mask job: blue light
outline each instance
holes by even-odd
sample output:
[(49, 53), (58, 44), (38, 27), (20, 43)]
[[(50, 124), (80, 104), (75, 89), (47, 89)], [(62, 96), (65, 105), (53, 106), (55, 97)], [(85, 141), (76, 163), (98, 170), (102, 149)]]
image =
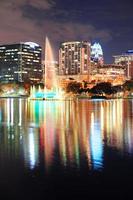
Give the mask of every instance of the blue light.
[(90, 143), (91, 147), (92, 159), (93, 166), (95, 170), (101, 170), (101, 169), (103, 166), (103, 157), (102, 159), (103, 153), (102, 138), (101, 133), (100, 126), (99, 122), (94, 119), (94, 115), (92, 115), (91, 118), (91, 128), (90, 132), (91, 130), (90, 134), (91, 132)]
[(133, 50), (129, 50), (125, 53), (129, 54), (133, 54)]
[(47, 93), (43, 92), (36, 92), (35, 97), (36, 98), (43, 98), (50, 99), (55, 98), (56, 94), (56, 92), (45, 92)]

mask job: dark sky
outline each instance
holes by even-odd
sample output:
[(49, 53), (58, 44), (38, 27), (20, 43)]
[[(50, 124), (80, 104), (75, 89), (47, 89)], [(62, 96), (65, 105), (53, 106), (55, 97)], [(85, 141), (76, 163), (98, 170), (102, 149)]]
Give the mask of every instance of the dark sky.
[(38, 43), (42, 46), (44, 46), (45, 36), (47, 35), (51, 41), (53, 45), (55, 50), (57, 51), (60, 42), (71, 40), (85, 40), (93, 42), (100, 42), (103, 48), (105, 60), (106, 63), (112, 63), (112, 55), (121, 54), (129, 49), (133, 49), (133, 0), (0, 0), (0, 44), (17, 42), (24, 41), (33, 41)]

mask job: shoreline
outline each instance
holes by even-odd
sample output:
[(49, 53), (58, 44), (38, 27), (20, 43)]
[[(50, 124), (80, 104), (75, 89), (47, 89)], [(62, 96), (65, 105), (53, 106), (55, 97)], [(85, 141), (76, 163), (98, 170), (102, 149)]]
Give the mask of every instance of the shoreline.
[(121, 99), (133, 99), (133, 95), (132, 97), (114, 97), (110, 98), (105, 96), (102, 97), (102, 96), (87, 97), (83, 96), (73, 97), (67, 98), (69, 97), (61, 99), (56, 99), (52, 98), (54, 99), (50, 98), (52, 99), (46, 98), (48, 99), (40, 98), (31, 98), (28, 96), (7, 96), (9, 97), (5, 96), (0, 96), (0, 99), (9, 99), (7, 98), (12, 99), (12, 98), (15, 99), (26, 99), (34, 101), (40, 101), (38, 100), (43, 101), (67, 101), (82, 100), (106, 100)]

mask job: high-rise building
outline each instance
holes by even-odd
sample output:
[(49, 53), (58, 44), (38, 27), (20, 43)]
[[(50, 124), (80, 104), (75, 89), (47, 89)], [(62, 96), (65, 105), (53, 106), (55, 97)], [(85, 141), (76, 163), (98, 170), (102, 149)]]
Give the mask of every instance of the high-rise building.
[(104, 60), (103, 57), (103, 51), (101, 45), (98, 43), (94, 43), (91, 47), (91, 60), (94, 62), (98, 63), (102, 65)]
[(10, 81), (27, 82), (31, 83), (40, 82), (42, 78), (43, 74), (42, 72), (41, 57), (41, 52), (42, 52), (41, 48), (38, 44), (31, 42), (27, 42), (25, 43), (12, 44), (4, 45), (0, 45), (0, 81), (8, 82)]
[(126, 53), (119, 55), (112, 56), (114, 57), (114, 60), (115, 64), (119, 64), (125, 66), (126, 68), (125, 74), (128, 79), (133, 78), (133, 50), (128, 50)]
[(75, 41), (73, 42), (66, 42), (61, 44), (59, 52), (59, 75), (84, 75), (89, 74), (90, 60), (90, 43), (88, 42), (83, 42)]
[(91, 72), (90, 72), (92, 76), (97, 74), (98, 72), (98, 67), (103, 65), (104, 61), (103, 55), (103, 51), (101, 45), (98, 43), (94, 43), (91, 47)]

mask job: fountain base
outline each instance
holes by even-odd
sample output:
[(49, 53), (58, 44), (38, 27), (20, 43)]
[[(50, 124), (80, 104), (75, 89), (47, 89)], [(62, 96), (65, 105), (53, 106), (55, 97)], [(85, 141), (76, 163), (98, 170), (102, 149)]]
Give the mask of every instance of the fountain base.
[(30, 98), (28, 99), (33, 100), (42, 100), (51, 101), (57, 100), (61, 100), (65, 99), (63, 98), (56, 93), (58, 92), (49, 91), (47, 92), (35, 92), (35, 94), (30, 96)]

